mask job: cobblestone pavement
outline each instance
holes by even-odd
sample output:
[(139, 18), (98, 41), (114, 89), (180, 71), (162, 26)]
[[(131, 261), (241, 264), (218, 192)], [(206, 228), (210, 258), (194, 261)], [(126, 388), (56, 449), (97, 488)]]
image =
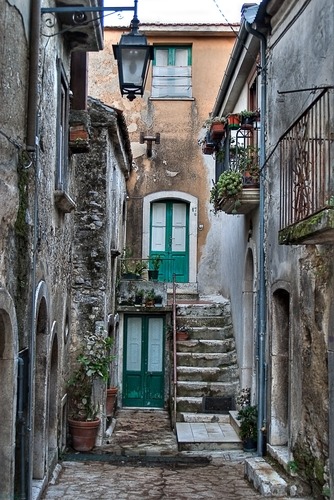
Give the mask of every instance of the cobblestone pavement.
[(244, 477), (244, 460), (251, 455), (242, 451), (206, 452), (178, 452), (176, 439), (171, 429), (168, 414), (164, 412), (133, 410), (121, 410), (116, 413), (116, 426), (111, 436), (106, 437), (104, 445), (86, 454), (70, 453), (65, 456), (65, 461), (58, 465), (55, 476), (48, 486), (42, 498), (46, 500), (60, 499), (65, 500), (201, 500), (203, 499), (232, 500), (262, 498)]
[(114, 465), (104, 462), (64, 462), (62, 470), (56, 484), (49, 486), (43, 498), (47, 500), (61, 499), (68, 500), (135, 500), (143, 499), (152, 500), (172, 499), (177, 500), (221, 499), (228, 500), (250, 499), (262, 497), (259, 493), (255, 492), (243, 477), (243, 463), (220, 463), (204, 466), (159, 466), (145, 467), (125, 465)]

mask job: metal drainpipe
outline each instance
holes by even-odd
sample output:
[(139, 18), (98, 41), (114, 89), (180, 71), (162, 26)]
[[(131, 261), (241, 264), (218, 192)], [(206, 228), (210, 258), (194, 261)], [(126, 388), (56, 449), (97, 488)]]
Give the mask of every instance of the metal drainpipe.
[(27, 121), (27, 151), (35, 151), (36, 147), (36, 116), (38, 104), (38, 77), (39, 59), (40, 37), (41, 15), (41, 0), (32, 0), (30, 18), (30, 33), (29, 42), (30, 46), (29, 51), (29, 77), (28, 98)]
[(17, 413), (19, 430), (20, 454), (20, 499), (24, 500), (26, 498), (25, 491), (25, 433), (25, 422), (23, 410), (23, 387), (24, 367), (24, 363), (23, 359), (19, 355), (18, 360), (18, 408)]
[(267, 86), (266, 75), (267, 68), (266, 67), (266, 37), (261, 33), (252, 28), (251, 24), (246, 21), (245, 26), (247, 31), (260, 39), (261, 71), (261, 106), (260, 110), (261, 114), (260, 143), (260, 167), (261, 171), (260, 180), (260, 197), (259, 208), (260, 212), (259, 257), (259, 291), (258, 314), (257, 336), (258, 346), (258, 375), (257, 379), (258, 383), (257, 391), (258, 395), (258, 429), (257, 452), (259, 456), (263, 456), (263, 450), (264, 438), (262, 429), (266, 426), (266, 374), (265, 357), (266, 323), (266, 293), (265, 270), (264, 230), (264, 216), (265, 188), (264, 184), (265, 164), (266, 155), (265, 150), (265, 130)]
[(27, 483), (27, 499), (30, 500), (32, 496), (33, 462), (33, 434), (34, 416), (35, 352), (35, 311), (36, 289), (36, 254), (38, 231), (38, 165), (39, 161), (37, 143), (38, 109), (38, 76), (40, 37), (41, 14), (41, 0), (32, 0), (31, 6), (30, 31), (30, 51), (28, 101), (27, 120), (27, 151), (36, 151), (35, 160), (35, 176), (33, 229), (32, 256), (32, 273), (31, 296), (31, 322), (28, 342), (29, 352), (29, 390), (28, 413), (28, 420), (27, 429), (29, 433)]

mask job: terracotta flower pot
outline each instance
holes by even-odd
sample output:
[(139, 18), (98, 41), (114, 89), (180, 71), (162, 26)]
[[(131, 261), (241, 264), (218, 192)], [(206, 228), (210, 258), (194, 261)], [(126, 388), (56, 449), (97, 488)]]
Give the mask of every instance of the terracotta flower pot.
[(240, 126), (240, 118), (239, 114), (230, 114), (228, 118), (228, 127), (231, 129), (238, 129)]
[(106, 415), (109, 416), (113, 415), (114, 411), (117, 394), (118, 390), (117, 387), (114, 387), (107, 389), (106, 408)]
[(184, 341), (189, 339), (189, 333), (185, 331), (176, 331), (176, 339), (180, 341)]
[(210, 136), (213, 141), (221, 140), (224, 136), (225, 134), (225, 126), (223, 123), (217, 122), (213, 122), (210, 129)]
[(68, 418), (69, 428), (72, 438), (72, 445), (73, 449), (77, 451), (84, 452), (92, 450), (95, 445), (96, 438), (98, 430), (100, 423), (100, 419), (96, 418), (98, 419), (91, 421), (80, 421), (69, 419)]

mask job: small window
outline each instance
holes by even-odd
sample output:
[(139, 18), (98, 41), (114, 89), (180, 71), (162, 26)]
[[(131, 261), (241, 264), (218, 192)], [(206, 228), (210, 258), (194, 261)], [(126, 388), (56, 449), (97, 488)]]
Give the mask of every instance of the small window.
[(67, 183), (68, 150), (68, 132), (69, 110), (69, 88), (66, 76), (60, 60), (58, 60), (58, 97), (57, 120), (57, 149), (56, 172), (56, 190), (66, 191)]
[(191, 60), (191, 47), (187, 46), (161, 47), (155, 47), (155, 56), (153, 64), (152, 91), (152, 97), (159, 98), (192, 98), (192, 83)]

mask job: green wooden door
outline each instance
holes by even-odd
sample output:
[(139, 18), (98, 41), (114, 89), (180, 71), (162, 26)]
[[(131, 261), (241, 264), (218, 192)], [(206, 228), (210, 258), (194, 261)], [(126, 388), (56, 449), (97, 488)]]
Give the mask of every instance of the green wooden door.
[(163, 408), (164, 404), (164, 318), (159, 316), (125, 316), (124, 356), (123, 389), (123, 406)]
[(165, 201), (152, 203), (151, 208), (151, 227), (150, 250), (150, 256), (159, 255), (163, 258), (159, 271), (159, 281), (163, 281), (172, 282), (174, 272), (177, 282), (189, 282), (189, 205), (181, 202)]

